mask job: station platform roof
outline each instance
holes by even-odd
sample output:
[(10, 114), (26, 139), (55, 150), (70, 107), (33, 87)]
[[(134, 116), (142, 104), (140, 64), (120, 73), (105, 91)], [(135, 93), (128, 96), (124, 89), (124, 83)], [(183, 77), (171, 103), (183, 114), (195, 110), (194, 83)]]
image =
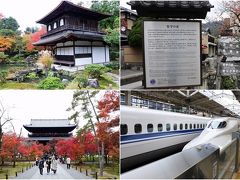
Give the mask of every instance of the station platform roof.
[[(189, 106), (194, 109), (198, 111), (206, 112), (221, 116), (239, 116), (233, 112), (226, 107), (222, 105), (214, 100), (214, 97), (209, 97), (205, 95), (198, 90), (173, 90), (171, 91), (128, 91), (132, 95), (140, 97), (144, 99), (149, 99), (149, 100), (166, 102), (180, 106)], [(240, 99), (240, 92), (236, 92), (239, 93), (239, 101)], [(126, 90), (121, 92), (126, 93)]]

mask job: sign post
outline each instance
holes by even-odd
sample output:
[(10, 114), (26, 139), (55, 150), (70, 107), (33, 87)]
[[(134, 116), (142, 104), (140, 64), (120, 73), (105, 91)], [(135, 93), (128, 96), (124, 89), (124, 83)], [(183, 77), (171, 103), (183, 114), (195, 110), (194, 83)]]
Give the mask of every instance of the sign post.
[(144, 54), (144, 84), (145, 88), (161, 88), (180, 87), (199, 86), (202, 84), (201, 77), (201, 21), (159, 21), (145, 20), (143, 23), (144, 40), (143, 44)]

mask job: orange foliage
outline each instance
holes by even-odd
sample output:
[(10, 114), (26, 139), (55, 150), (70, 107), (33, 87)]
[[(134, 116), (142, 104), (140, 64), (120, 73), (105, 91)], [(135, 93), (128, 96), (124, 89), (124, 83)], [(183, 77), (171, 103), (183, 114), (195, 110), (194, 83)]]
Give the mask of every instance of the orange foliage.
[(39, 41), (42, 35), (45, 34), (46, 34), (46, 28), (44, 27), (40, 27), (42, 28), (38, 31), (32, 34), (25, 34), (23, 37), (23, 38), (26, 43), (26, 47), (27, 51), (31, 52), (32, 51), (34, 50), (35, 46), (34, 47), (33, 43)]
[(0, 36), (0, 52), (3, 52), (11, 48), (14, 42), (15, 41), (11, 38), (8, 38)]

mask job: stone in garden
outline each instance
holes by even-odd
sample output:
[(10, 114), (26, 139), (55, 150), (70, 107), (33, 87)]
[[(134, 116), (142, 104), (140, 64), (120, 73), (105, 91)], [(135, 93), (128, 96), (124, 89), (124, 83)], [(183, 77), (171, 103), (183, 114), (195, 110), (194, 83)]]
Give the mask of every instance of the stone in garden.
[(98, 88), (99, 87), (99, 83), (97, 79), (88, 79), (88, 86), (91, 88)]
[(69, 80), (65, 79), (63, 79), (62, 82), (63, 83), (65, 84), (69, 82)]

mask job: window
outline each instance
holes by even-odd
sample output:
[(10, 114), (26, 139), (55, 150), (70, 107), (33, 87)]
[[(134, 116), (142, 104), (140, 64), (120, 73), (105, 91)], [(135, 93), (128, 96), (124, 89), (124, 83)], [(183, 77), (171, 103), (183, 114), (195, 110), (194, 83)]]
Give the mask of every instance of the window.
[(197, 124), (197, 128), (199, 128), (199, 124)]
[(177, 130), (177, 124), (174, 124), (174, 128), (173, 126), (174, 130)]
[(92, 52), (91, 47), (75, 47), (75, 54), (91, 54)]
[(188, 129), (188, 124), (185, 124), (185, 129)]
[(153, 132), (153, 124), (147, 124), (147, 132)]
[(150, 101), (149, 102), (149, 108), (152, 109), (156, 109), (156, 102)]
[(180, 130), (184, 129), (183, 128), (183, 124), (180, 124)]
[(48, 31), (51, 31), (51, 25), (48, 25)]
[(64, 24), (64, 19), (60, 19), (60, 26), (63, 26)]
[(200, 128), (202, 128), (202, 124), (200, 124)]
[(141, 133), (142, 131), (142, 125), (140, 124), (135, 124), (134, 129), (135, 133)]
[(127, 124), (121, 124), (120, 128), (121, 134), (122, 135), (124, 135), (128, 133), (128, 128)]
[(194, 124), (194, 129), (196, 129), (196, 124)]
[(217, 129), (225, 128), (227, 126), (227, 122), (225, 121), (220, 122), (218, 121), (212, 121), (208, 126), (208, 128)]
[(168, 122), (168, 124), (166, 124), (166, 130), (169, 131), (171, 130), (171, 126)]
[(163, 131), (163, 127), (162, 124), (158, 124), (158, 131)]
[(53, 29), (56, 29), (57, 27), (57, 23), (55, 21), (54, 24)]
[(191, 123), (189, 128), (192, 129), (192, 125)]

